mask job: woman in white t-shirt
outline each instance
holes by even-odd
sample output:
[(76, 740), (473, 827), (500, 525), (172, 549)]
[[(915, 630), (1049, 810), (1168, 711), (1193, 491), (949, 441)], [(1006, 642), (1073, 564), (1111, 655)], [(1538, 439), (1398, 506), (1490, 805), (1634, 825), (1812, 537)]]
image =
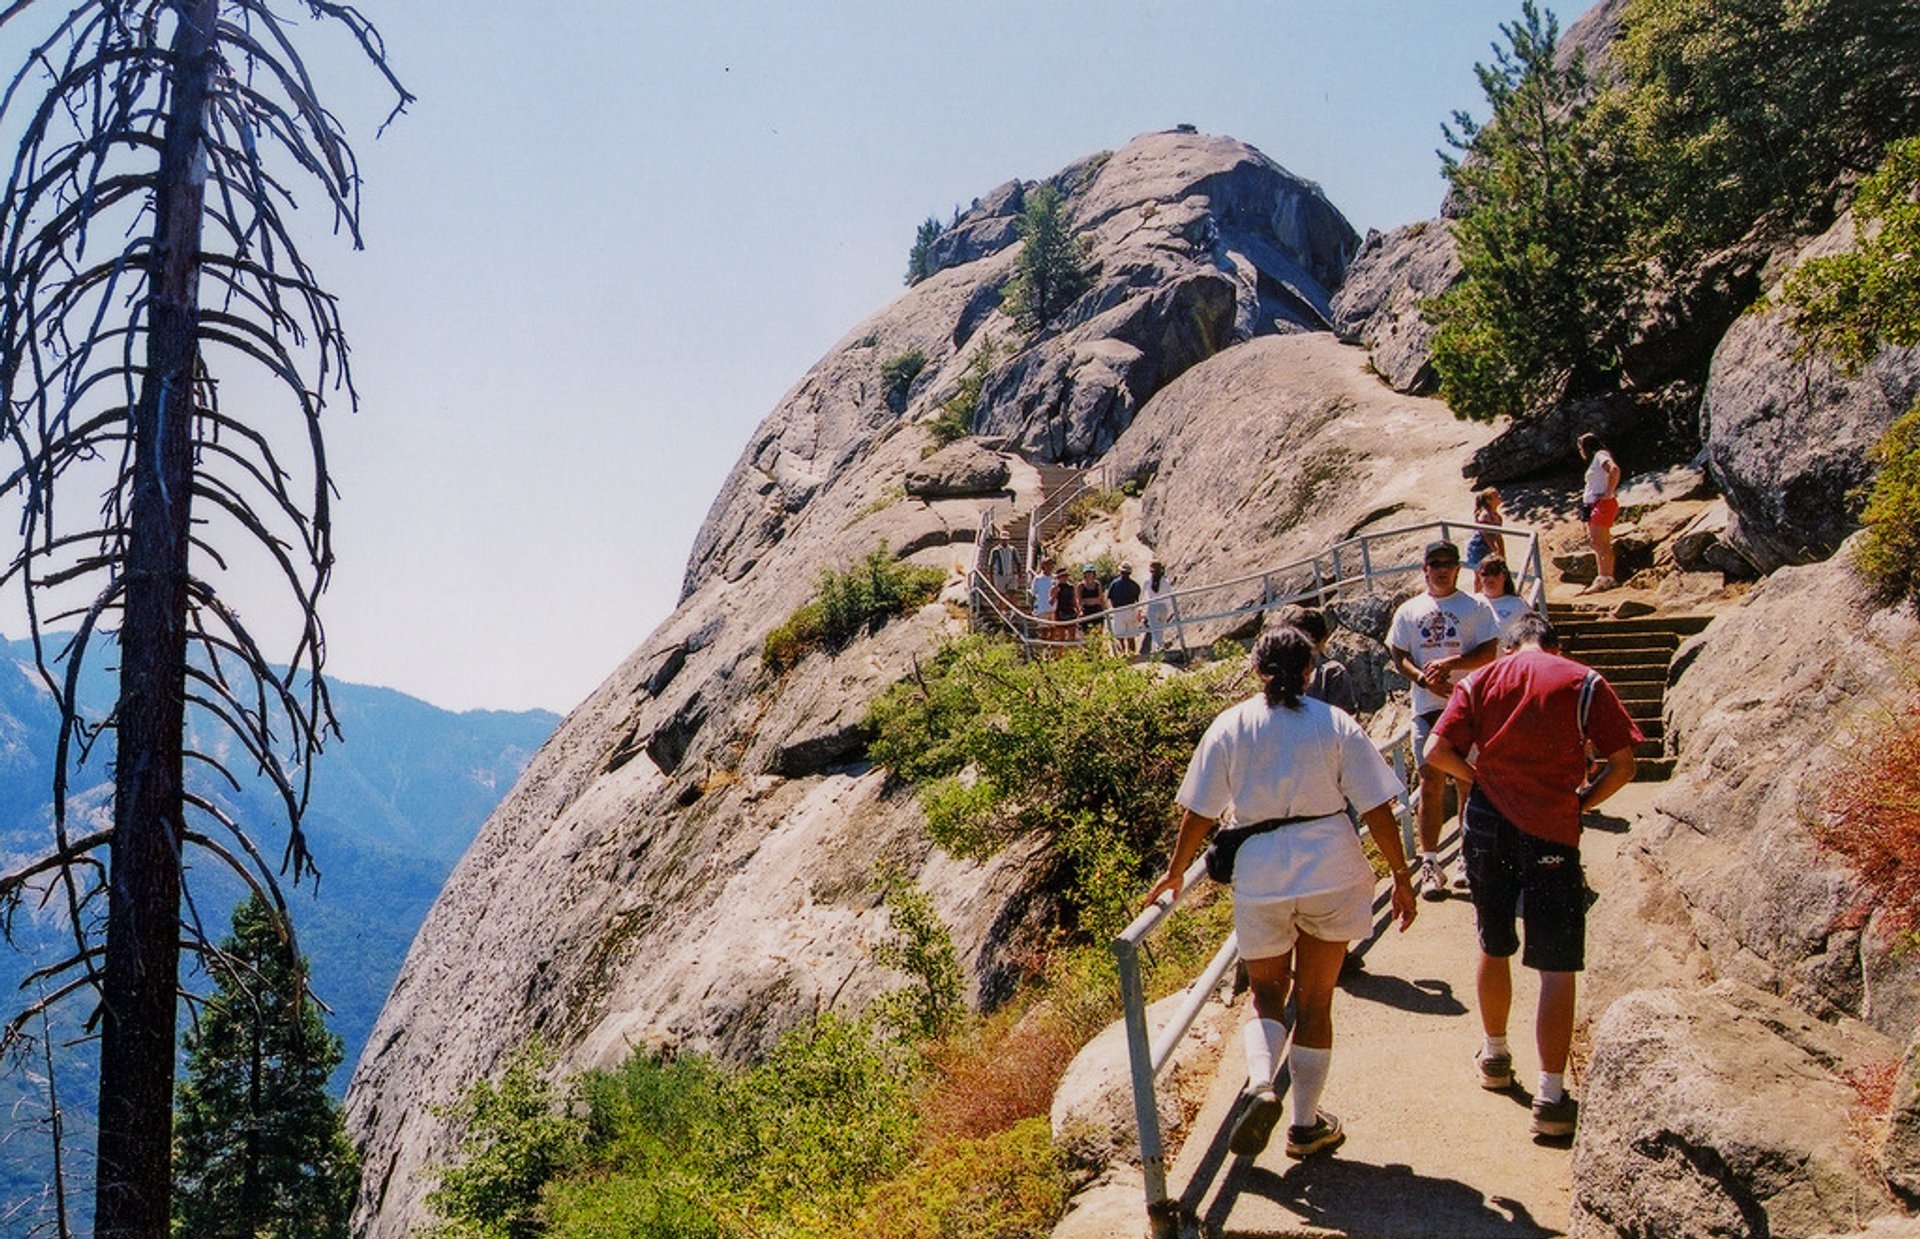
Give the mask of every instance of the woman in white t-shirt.
[(1498, 621), (1499, 631), (1503, 636), (1512, 621), (1532, 609), (1526, 600), (1517, 594), (1510, 570), (1504, 558), (1494, 555), (1486, 558), (1475, 568), (1475, 592), (1493, 611)]
[(1291, 992), (1299, 1013), (1289, 1056), (1295, 1112), (1286, 1152), (1298, 1158), (1336, 1147), (1345, 1139), (1340, 1121), (1317, 1105), (1328, 1075), (1332, 1042), (1331, 1001), (1348, 942), (1371, 933), (1375, 876), (1345, 813), (1353, 803), (1392, 872), (1392, 906), (1404, 929), (1415, 917), (1415, 897), (1391, 806), (1403, 786), (1355, 721), (1343, 712), (1303, 696), (1314, 666), (1314, 643), (1296, 628), (1284, 627), (1259, 637), (1252, 661), (1264, 691), (1216, 716), (1197, 748), (1176, 798), (1184, 813), (1167, 875), (1150, 891), (1148, 902), (1179, 893), (1184, 873), (1217, 823), (1230, 814), (1241, 842), (1232, 875), (1235, 930), (1251, 983), (1254, 1016), (1243, 1029), (1250, 1078), (1228, 1145), (1235, 1154), (1253, 1154), (1264, 1148), (1283, 1107), (1272, 1085), (1288, 1034), (1284, 1012)]

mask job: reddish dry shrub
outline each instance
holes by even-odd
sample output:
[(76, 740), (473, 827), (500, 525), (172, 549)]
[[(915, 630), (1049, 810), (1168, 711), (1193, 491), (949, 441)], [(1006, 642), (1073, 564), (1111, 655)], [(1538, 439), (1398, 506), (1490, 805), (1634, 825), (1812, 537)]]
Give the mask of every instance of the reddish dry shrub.
[(992, 1022), (967, 1038), (948, 1041), (929, 1052), (935, 1077), (921, 1100), (922, 1139), (933, 1148), (951, 1141), (978, 1139), (1009, 1129), (1022, 1120), (1049, 1115), (1055, 1089), (1077, 1050), (1071, 1038), (1041, 1011), (1032, 1011), (1019, 1021)]
[(1865, 887), (1865, 910), (1881, 914), (1883, 931), (1891, 936), (1909, 934), (1920, 926), (1920, 693), (1915, 693), (1876, 728), (1858, 740), (1829, 785), (1822, 815), (1812, 826), (1817, 843), (1839, 857)]

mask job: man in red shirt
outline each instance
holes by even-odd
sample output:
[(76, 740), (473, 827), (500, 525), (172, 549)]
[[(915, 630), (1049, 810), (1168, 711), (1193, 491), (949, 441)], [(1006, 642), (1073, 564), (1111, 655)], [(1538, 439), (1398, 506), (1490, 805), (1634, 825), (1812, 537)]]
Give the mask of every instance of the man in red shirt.
[[(1476, 1058), (1483, 1088), (1506, 1089), (1515, 1081), (1505, 1033), (1513, 995), (1509, 960), (1521, 943), (1515, 932), (1516, 912), (1526, 931), (1522, 964), (1541, 972), (1535, 1039), (1542, 1075), (1532, 1108), (1532, 1131), (1540, 1136), (1569, 1136), (1575, 1125), (1576, 1103), (1564, 1090), (1564, 1075), (1574, 1021), (1575, 976), (1584, 966), (1586, 896), (1579, 858), (1580, 817), (1634, 777), (1634, 747), (1643, 738), (1610, 686), (1594, 672), (1558, 654), (1558, 638), (1545, 618), (1530, 613), (1513, 621), (1502, 639), (1504, 655), (1462, 684), (1452, 695), (1426, 746), (1424, 760), (1447, 775), (1474, 781), (1464, 815), (1463, 848), (1481, 947), (1477, 985), (1486, 1042)], [(1604, 773), (1588, 780), (1587, 744), (1607, 755)]]

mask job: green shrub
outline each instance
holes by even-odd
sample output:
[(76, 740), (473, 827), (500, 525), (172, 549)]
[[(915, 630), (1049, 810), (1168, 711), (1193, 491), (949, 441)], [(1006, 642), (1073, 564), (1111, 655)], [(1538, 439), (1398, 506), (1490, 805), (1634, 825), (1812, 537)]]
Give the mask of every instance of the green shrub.
[(846, 571), (823, 568), (814, 599), (800, 607), (763, 639), (762, 664), (777, 673), (786, 671), (815, 649), (839, 650), (858, 637), (878, 630), (889, 618), (916, 610), (936, 597), (946, 575), (942, 571), (894, 560), (884, 543)]
[(925, 892), (896, 870), (884, 876), (884, 901), (890, 913), (892, 937), (876, 945), (873, 958), (880, 965), (905, 973), (912, 981), (908, 987), (883, 996), (875, 1005), (875, 1019), (907, 1040), (928, 1040), (942, 1035), (955, 1027), (965, 1010), (962, 998), (964, 980), (953, 940)]
[(994, 1136), (957, 1142), (878, 1189), (845, 1232), (852, 1239), (1046, 1239), (1066, 1207), (1066, 1177), (1051, 1144), (1049, 1125), (1045, 1118), (1032, 1118)]
[[(1075, 650), (1052, 662), (1024, 661), (1012, 643), (972, 637), (944, 647), (917, 678), (893, 687), (869, 709), (873, 757), (922, 790), (931, 836), (956, 856), (990, 856), (1022, 832), (1039, 830), (1053, 840), (1065, 865), (1068, 899), (1091, 926), (1106, 927), (1124, 904), (1137, 896), (1145, 858), (1163, 854), (1171, 839), (1173, 796), (1196, 741), (1229, 694), (1245, 687), (1243, 663), (1197, 675), (1163, 678), (1098, 650)], [(973, 784), (956, 779), (964, 769)]]
[(508, 1058), (500, 1080), (477, 1079), (445, 1113), (464, 1129), (455, 1163), (431, 1171), (439, 1183), (427, 1196), (428, 1207), (444, 1222), (430, 1234), (464, 1239), (530, 1239), (544, 1232), (539, 1206), (542, 1187), (576, 1163), (582, 1150), (582, 1128), (566, 1111), (563, 1099), (546, 1076), (554, 1061), (551, 1054), (537, 1038), (520, 1047)]
[(1920, 403), (1892, 422), (1871, 453), (1877, 469), (1861, 519), (1867, 531), (1855, 557), (1858, 569), (1888, 595), (1920, 602)]
[(971, 359), (958, 384), (956, 392), (941, 403), (937, 415), (927, 423), (935, 447), (944, 446), (972, 433), (986, 379), (1000, 358), (1000, 350), (992, 336), (987, 334)]
[(908, 393), (914, 381), (925, 368), (928, 360), (924, 352), (916, 347), (883, 361), (880, 372), (883, 397), (888, 405), (897, 412), (904, 408)]

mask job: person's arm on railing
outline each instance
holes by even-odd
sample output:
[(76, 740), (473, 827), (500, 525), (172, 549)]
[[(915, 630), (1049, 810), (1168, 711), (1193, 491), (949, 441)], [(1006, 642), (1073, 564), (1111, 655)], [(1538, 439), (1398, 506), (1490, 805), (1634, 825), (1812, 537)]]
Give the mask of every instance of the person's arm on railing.
[(1403, 932), (1411, 925), (1418, 910), (1410, 877), (1410, 868), (1402, 847), (1393, 801), (1387, 801), (1362, 813), (1361, 818), (1390, 869), (1392, 885), (1392, 908)]
[(1152, 888), (1143, 902), (1150, 906), (1164, 895), (1170, 896), (1169, 902), (1177, 900), (1180, 894), (1185, 874), (1200, 850), (1201, 845), (1216, 823), (1216, 819), (1208, 818), (1189, 810), (1183, 810), (1183, 817), (1167, 874)]

